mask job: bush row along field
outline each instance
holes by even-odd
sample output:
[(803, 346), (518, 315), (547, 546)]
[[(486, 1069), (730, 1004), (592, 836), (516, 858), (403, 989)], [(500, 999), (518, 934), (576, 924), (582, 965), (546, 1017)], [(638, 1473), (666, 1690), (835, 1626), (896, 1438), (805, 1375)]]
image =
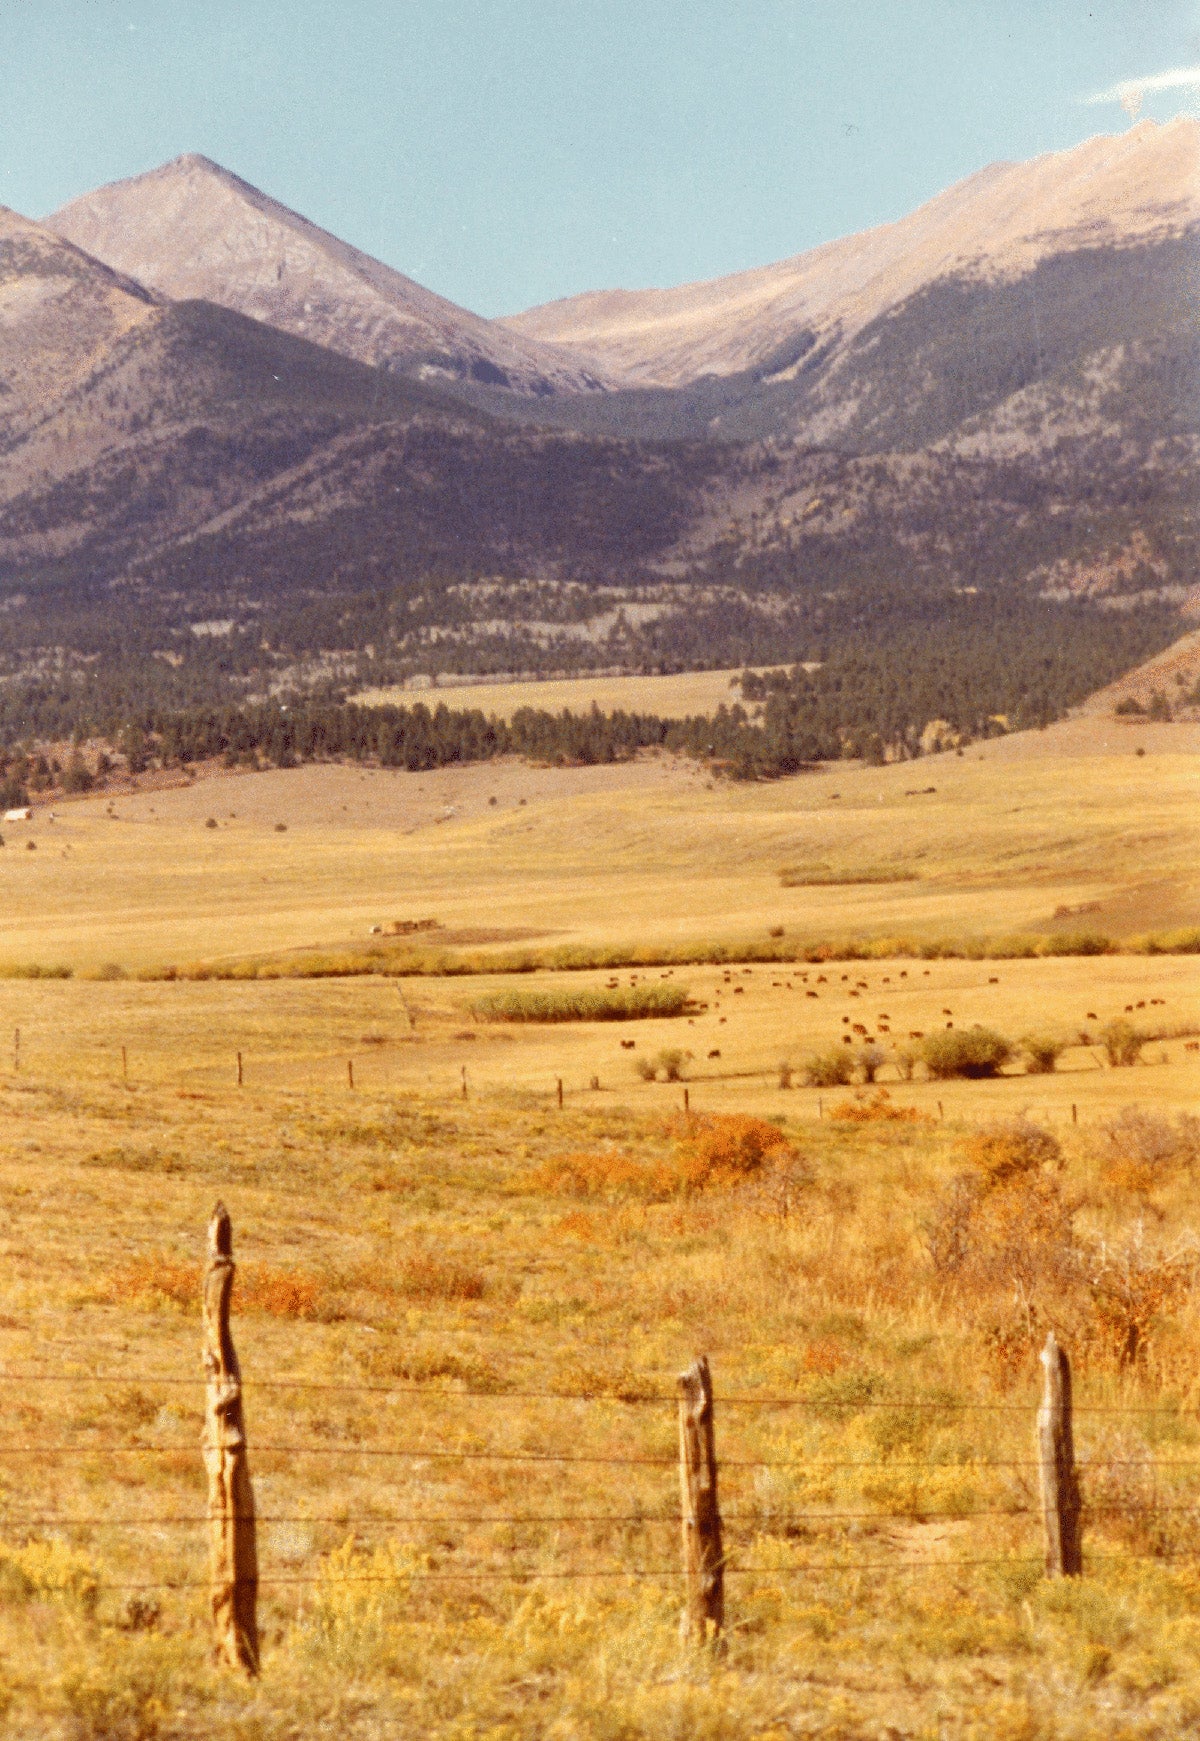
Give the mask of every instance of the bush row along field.
[[(1166, 1071), (1088, 1073), (1122, 1096), (1076, 1128), (994, 1111), (995, 1083), (960, 1083), (947, 1120), (933, 1120), (916, 1084), (831, 1101), (823, 1123), (793, 1116), (794, 1102), (683, 1119), (630, 1080), (627, 1095), (554, 1104), (547, 1094), (322, 1088), (310, 1059), (351, 1021), (378, 1026), (381, 987), (17, 986), (21, 1068), (0, 1076), (1, 1372), (36, 1375), (7, 1386), (0, 1564), (0, 1653), (7, 1724), (21, 1736), (295, 1735), (747, 1736), (1164, 1737), (1187, 1732), (1200, 1712), (1200, 1590), (1192, 1570), (1200, 1492), (1197, 1120), (1146, 1103)], [(203, 1591), (127, 1588), (204, 1579), (205, 1544), (202, 1515), (198, 1388), (166, 1382), (198, 1372), (197, 1294), (206, 1218), (218, 1194), (231, 1205), (239, 1266), (234, 1306), (261, 1523), (265, 1673), (249, 1688), (212, 1673)], [(716, 1661), (680, 1650), (673, 1376), (702, 1348), (713, 1359), (730, 1564), (728, 1653)], [(1039, 1343), (1052, 1326), (1074, 1353), (1087, 1516), (1087, 1576), (1068, 1586), (1043, 1581), (1031, 1451)], [(250, 1040), (296, 1056), (291, 1085), (221, 1085), (206, 1072), (216, 1047)], [(95, 1064), (98, 1037), (136, 1032), (140, 1072), (126, 1085)], [(735, 1393), (800, 1399), (802, 1407), (747, 1407)], [(754, 1002), (721, 979), (721, 1004)]]
[[(765, 939), (748, 938), (691, 942), (674, 946), (624, 945), (563, 945), (534, 948), (474, 950), (377, 943), (351, 949), (294, 951), (285, 956), (208, 961), (131, 970), (116, 961), (78, 970), (81, 978), (160, 980), (266, 980), (283, 978), (438, 977), (631, 967), (734, 964), (749, 961), (775, 964), (869, 962), (897, 959), (940, 961), (1012, 961), (1127, 954), (1153, 956), (1200, 954), (1200, 927), (1184, 927), (1117, 940), (1095, 931), (988, 938), (911, 938), (891, 936), (814, 941), (787, 938), (780, 927)], [(66, 964), (0, 962), (0, 978), (72, 978), (77, 970)], [(906, 877), (890, 876), (865, 881), (908, 882)]]

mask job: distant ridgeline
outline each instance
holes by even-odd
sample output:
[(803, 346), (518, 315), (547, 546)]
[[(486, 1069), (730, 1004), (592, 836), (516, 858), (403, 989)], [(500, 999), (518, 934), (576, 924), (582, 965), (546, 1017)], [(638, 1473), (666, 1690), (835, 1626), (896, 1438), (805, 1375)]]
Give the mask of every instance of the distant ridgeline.
[[(97, 664), (75, 672), (0, 682), (0, 801), (14, 804), (39, 789), (84, 789), (118, 757), (129, 773), (223, 757), (229, 766), (286, 765), (345, 758), (416, 771), (515, 754), (557, 764), (593, 764), (627, 759), (643, 748), (658, 747), (700, 757), (734, 778), (776, 778), (820, 761), (850, 757), (878, 761), (919, 756), (932, 747), (1050, 723), (1073, 705), (1167, 644), (1179, 631), (1179, 618), (1163, 605), (1124, 611), (996, 596), (926, 598), (905, 620), (864, 620), (816, 643), (824, 662), (813, 672), (797, 667), (743, 680), (744, 706), (722, 707), (715, 716), (672, 720), (635, 713), (553, 713), (530, 706), (506, 721), (446, 705), (356, 706), (335, 690), (268, 701), (212, 703), (193, 674), (155, 666), (156, 699), (146, 700), (145, 672)], [(106, 744), (100, 767), (76, 751), (66, 767), (48, 746)]]

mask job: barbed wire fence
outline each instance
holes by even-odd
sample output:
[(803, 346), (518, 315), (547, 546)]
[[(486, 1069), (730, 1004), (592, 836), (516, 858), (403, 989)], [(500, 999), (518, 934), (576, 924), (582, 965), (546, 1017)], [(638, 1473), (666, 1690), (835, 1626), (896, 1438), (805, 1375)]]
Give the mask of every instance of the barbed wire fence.
[[(145, 1539), (167, 1530), (206, 1530), (209, 1544), (207, 1572), (198, 1553), (195, 1576), (97, 1579), (92, 1589), (138, 1597), (169, 1592), (208, 1593), (218, 1658), (250, 1676), (258, 1669), (258, 1590), (394, 1583), (436, 1586), (667, 1579), (681, 1585), (685, 1634), (696, 1640), (717, 1640), (726, 1629), (726, 1580), (892, 1573), (920, 1575), (1006, 1567), (1070, 1578), (1106, 1562), (1151, 1557), (1135, 1551), (1084, 1555), (1083, 1521), (1108, 1515), (1200, 1517), (1200, 1505), (1154, 1497), (1086, 1500), (1086, 1482), (1109, 1471), (1200, 1471), (1200, 1455), (1076, 1456), (1075, 1417), (1109, 1420), (1179, 1416), (1173, 1407), (1074, 1403), (1069, 1359), (1051, 1335), (1042, 1354), (1046, 1382), (1035, 1420), (1027, 1404), (992, 1401), (857, 1399), (839, 1404), (813, 1396), (716, 1392), (707, 1360), (701, 1357), (679, 1379), (676, 1393), (648, 1386), (599, 1395), (593, 1390), (463, 1388), (270, 1376), (243, 1380), (231, 1336), (232, 1226), (219, 1204), (209, 1225), (209, 1256), (201, 1290), (204, 1375), (29, 1370), (0, 1372), (0, 1386), (92, 1387), (139, 1383), (177, 1390), (204, 1388), (202, 1458), (208, 1481), (207, 1506), (127, 1515), (39, 1506), (0, 1507), (3, 1534), (92, 1530)], [(897, 1518), (884, 1510), (718, 1503), (722, 1473), (785, 1471), (811, 1478), (842, 1472), (962, 1475), (1021, 1471), (1036, 1494), (1011, 1503), (917, 1507), (920, 1522), (1039, 1518), (1045, 1543), (1041, 1553), (907, 1559), (884, 1553), (755, 1565), (740, 1552), (758, 1529), (783, 1537)], [(503, 1408), (522, 1402), (614, 1406), (677, 1414), (678, 1451), (615, 1454), (609, 1450), (410, 1443), (322, 1442), (297, 1436), (249, 1443), (242, 1402), (246, 1388), (267, 1393), (465, 1402)], [(557, 1500), (551, 1509), (394, 1507), (256, 1510), (250, 1475), (251, 1454), (296, 1460), (359, 1459), (369, 1468), (402, 1465), (545, 1467), (566, 1485), (573, 1470), (658, 1472), (663, 1483), (651, 1504), (581, 1510)], [(507, 1529), (618, 1530), (643, 1537), (647, 1550), (618, 1564), (520, 1565), (508, 1546), (499, 1562), (373, 1570), (359, 1559), (335, 1566), (327, 1556), (311, 1571), (258, 1566), (258, 1526), (337, 1526), (352, 1533), (488, 1525)], [(1025, 1417), (1033, 1429), (1030, 1455), (943, 1459), (894, 1457), (718, 1456), (717, 1409), (737, 1417), (753, 1410)], [(180, 1458), (181, 1445), (117, 1439), (43, 1441), (0, 1438), (0, 1466), (35, 1468), (40, 1461)], [(677, 1554), (666, 1553), (665, 1531), (680, 1531)], [(1158, 1543), (1153, 1558), (1170, 1560), (1173, 1551)]]

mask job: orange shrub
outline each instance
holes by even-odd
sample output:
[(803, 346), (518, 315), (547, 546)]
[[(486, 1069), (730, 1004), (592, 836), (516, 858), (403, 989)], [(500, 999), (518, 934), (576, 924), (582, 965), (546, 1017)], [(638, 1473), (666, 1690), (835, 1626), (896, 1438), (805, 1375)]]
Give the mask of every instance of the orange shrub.
[(119, 1304), (157, 1299), (182, 1306), (192, 1306), (199, 1310), (201, 1272), (198, 1266), (182, 1263), (166, 1256), (149, 1256), (131, 1259), (106, 1277), (101, 1290), (103, 1298), (110, 1303)]
[[(309, 1319), (317, 1316), (327, 1291), (323, 1279), (310, 1273), (279, 1269), (264, 1265), (238, 1266), (234, 1277), (233, 1310), (289, 1318)], [(113, 1303), (166, 1301), (199, 1313), (202, 1278), (201, 1267), (161, 1255), (134, 1258), (109, 1274), (103, 1286), (103, 1297)]]
[(253, 1265), (235, 1275), (233, 1305), (235, 1310), (293, 1319), (310, 1320), (322, 1315), (328, 1289), (323, 1279), (311, 1273)]
[(484, 1296), (487, 1281), (482, 1273), (458, 1261), (423, 1252), (412, 1256), (403, 1263), (394, 1291), (411, 1300), (478, 1300)]
[(791, 1146), (778, 1126), (758, 1117), (739, 1114), (695, 1115), (676, 1128), (678, 1144), (676, 1162), (679, 1187), (690, 1191), (741, 1185), (757, 1173), (769, 1157), (774, 1161)]
[(859, 1123), (882, 1121), (892, 1122), (921, 1123), (931, 1122), (929, 1115), (912, 1106), (900, 1107), (892, 1104), (888, 1090), (881, 1088), (872, 1096), (857, 1096), (851, 1100), (840, 1102), (831, 1109), (831, 1118), (841, 1121)]
[(847, 1355), (841, 1345), (831, 1338), (818, 1338), (807, 1345), (801, 1363), (805, 1373), (831, 1377), (847, 1364)]
[(661, 1189), (661, 1180), (656, 1180), (656, 1171), (616, 1152), (604, 1151), (592, 1153), (580, 1152), (553, 1157), (523, 1176), (521, 1183), (526, 1189), (553, 1195), (584, 1197), (638, 1196), (655, 1194), (656, 1182)]

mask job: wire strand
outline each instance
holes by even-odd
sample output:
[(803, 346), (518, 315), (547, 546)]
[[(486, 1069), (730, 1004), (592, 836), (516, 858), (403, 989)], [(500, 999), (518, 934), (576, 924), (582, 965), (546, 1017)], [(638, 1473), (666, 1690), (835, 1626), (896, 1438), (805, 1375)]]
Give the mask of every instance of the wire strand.
[[(438, 1398), (495, 1401), (551, 1401), (622, 1404), (628, 1406), (670, 1406), (678, 1401), (674, 1393), (577, 1392), (550, 1390), (509, 1390), (453, 1389), (413, 1384), (379, 1385), (362, 1382), (316, 1380), (293, 1377), (269, 1379), (247, 1377), (241, 1382), (249, 1390), (309, 1390), (332, 1393), (380, 1395), (418, 1395)], [(716, 1396), (718, 1407), (800, 1408), (822, 1411), (980, 1412), (1028, 1416), (1036, 1410), (1036, 1400), (1027, 1404), (918, 1399), (841, 1402), (824, 1398), (731, 1392)], [(128, 1384), (133, 1382), (172, 1387), (203, 1388), (204, 1376), (184, 1377), (178, 1375), (41, 1373), (0, 1371), (0, 1383), (93, 1384)], [(1154, 1415), (1177, 1417), (1190, 1411), (1158, 1405), (1108, 1405), (1074, 1402), (1075, 1414)]]
[[(315, 1444), (293, 1445), (254, 1444), (249, 1449), (256, 1455), (301, 1455), (354, 1456), (419, 1461), (482, 1461), (590, 1466), (674, 1468), (678, 1462), (675, 1456), (641, 1457), (557, 1453), (536, 1451), (520, 1452)], [(856, 1470), (983, 1472), (1038, 1468), (1035, 1458), (950, 1462), (875, 1460), (721, 1459), (721, 1469), (798, 1469), (811, 1471)], [(39, 1456), (172, 1455), (193, 1450), (192, 1446), (180, 1443), (167, 1445), (100, 1444), (96, 1445), (0, 1445), (0, 1456)], [(1200, 1469), (1200, 1460), (1128, 1457), (1115, 1459), (1078, 1459), (1079, 1470), (1136, 1467), (1147, 1469)]]

